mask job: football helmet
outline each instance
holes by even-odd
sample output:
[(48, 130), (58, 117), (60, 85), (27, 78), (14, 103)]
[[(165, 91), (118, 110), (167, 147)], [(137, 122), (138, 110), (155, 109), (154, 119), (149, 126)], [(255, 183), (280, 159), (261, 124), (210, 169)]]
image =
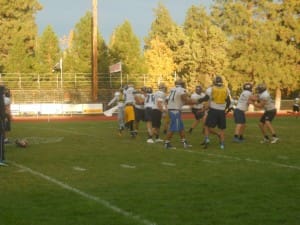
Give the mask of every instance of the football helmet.
[(185, 82), (180, 78), (176, 80), (175, 83), (176, 86), (180, 86), (184, 88), (185, 88)]
[(146, 93), (151, 94), (153, 92), (152, 87), (146, 87)]
[(199, 85), (198, 84), (195, 88), (195, 92), (198, 94), (200, 94), (202, 91), (202, 87)]
[(253, 91), (252, 90), (253, 87), (251, 83), (245, 83), (243, 86), (243, 90)]
[(221, 76), (217, 75), (214, 79), (213, 85), (214, 83), (215, 86), (219, 86), (219, 87), (223, 85), (223, 80)]
[(166, 88), (167, 89), (165, 84), (164, 83), (160, 83), (158, 86), (158, 89), (164, 92), (166, 92)]
[(256, 92), (260, 94), (266, 90), (266, 85), (263, 83), (259, 84), (258, 84), (256, 88)]

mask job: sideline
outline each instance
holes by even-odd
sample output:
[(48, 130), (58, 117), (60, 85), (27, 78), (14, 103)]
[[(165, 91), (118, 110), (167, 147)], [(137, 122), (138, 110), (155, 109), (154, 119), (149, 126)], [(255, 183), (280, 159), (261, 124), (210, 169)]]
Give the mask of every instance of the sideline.
[(128, 218), (135, 220), (135, 221), (144, 225), (158, 225), (155, 223), (142, 218), (138, 215), (134, 215), (133, 213), (126, 211), (118, 207), (113, 205), (109, 202), (98, 197), (91, 195), (71, 186), (67, 184), (56, 179), (34, 170), (30, 168), (12, 161), (7, 161), (12, 165), (30, 173), (31, 174), (41, 178), (50, 182), (62, 188), (73, 192), (87, 199), (92, 200), (111, 210)]

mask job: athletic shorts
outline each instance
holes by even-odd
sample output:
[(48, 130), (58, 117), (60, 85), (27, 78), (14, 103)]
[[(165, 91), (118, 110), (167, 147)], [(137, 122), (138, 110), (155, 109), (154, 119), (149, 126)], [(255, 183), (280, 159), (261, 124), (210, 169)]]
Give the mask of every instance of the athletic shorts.
[(237, 108), (234, 110), (233, 116), (234, 114), (234, 120), (236, 124), (245, 124), (246, 122), (246, 120), (245, 111), (241, 110)]
[(152, 112), (152, 127), (155, 128), (160, 128), (161, 126), (162, 113), (161, 111), (157, 109), (153, 109)]
[(194, 116), (195, 120), (199, 120), (203, 118), (205, 114), (205, 113), (206, 112), (201, 109), (192, 108), (192, 112)]
[(145, 121), (145, 109), (136, 108), (135, 106), (135, 119), (137, 122), (141, 121)]
[(148, 107), (146, 108), (145, 109), (145, 121), (149, 122), (152, 121), (152, 108)]
[(266, 111), (264, 113), (260, 119), (261, 124), (262, 123), (265, 123), (266, 121), (270, 121), (270, 122), (275, 118), (277, 111), (275, 108), (274, 110)]
[(219, 110), (211, 108), (209, 108), (207, 116), (205, 123), (206, 126), (210, 128), (215, 128), (216, 126), (220, 129), (226, 129), (226, 119), (225, 110)]
[(293, 112), (299, 112), (299, 105), (293, 105)]
[(178, 132), (184, 130), (184, 126), (181, 116), (181, 112), (178, 110), (169, 110), (169, 114), (170, 120), (169, 130), (172, 132)]
[(131, 105), (126, 105), (124, 109), (124, 119), (125, 123), (127, 123), (131, 121), (134, 121), (135, 119), (135, 117), (134, 106), (130, 104)]

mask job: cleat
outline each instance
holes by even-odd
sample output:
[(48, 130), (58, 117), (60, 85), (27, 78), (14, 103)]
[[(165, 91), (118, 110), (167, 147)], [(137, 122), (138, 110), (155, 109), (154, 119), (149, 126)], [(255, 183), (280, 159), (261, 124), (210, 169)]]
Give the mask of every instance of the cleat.
[(176, 149), (176, 147), (173, 147), (170, 143), (169, 141), (168, 143), (164, 143), (165, 150), (166, 149)]
[(161, 143), (165, 141), (159, 138), (157, 138), (156, 140), (155, 138), (155, 143)]
[(221, 144), (220, 147), (221, 150), (224, 150), (225, 147), (224, 144)]
[(234, 139), (233, 137), (233, 142), (238, 143), (242, 142), (242, 140), (240, 140), (240, 139), (235, 137)]
[(0, 161), (0, 166), (8, 166), (4, 161)]
[(185, 141), (183, 143), (183, 147), (186, 148), (184, 149), (192, 147), (193, 146), (187, 143), (189, 142)]
[(270, 140), (265, 138), (259, 142), (262, 144), (267, 143), (271, 142), (270, 141)]
[(279, 138), (275, 137), (272, 138), (270, 143), (272, 143), (273, 144), (278, 142)]
[(149, 138), (147, 141), (147, 143), (154, 143), (153, 139)]

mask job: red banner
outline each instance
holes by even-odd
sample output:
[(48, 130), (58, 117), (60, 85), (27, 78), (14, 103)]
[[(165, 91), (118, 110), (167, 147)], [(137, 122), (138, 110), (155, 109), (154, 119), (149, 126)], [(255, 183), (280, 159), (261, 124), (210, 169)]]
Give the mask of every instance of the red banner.
[(120, 61), (119, 63), (117, 63), (113, 65), (109, 66), (109, 71), (110, 73), (121, 72), (122, 70), (122, 65)]

